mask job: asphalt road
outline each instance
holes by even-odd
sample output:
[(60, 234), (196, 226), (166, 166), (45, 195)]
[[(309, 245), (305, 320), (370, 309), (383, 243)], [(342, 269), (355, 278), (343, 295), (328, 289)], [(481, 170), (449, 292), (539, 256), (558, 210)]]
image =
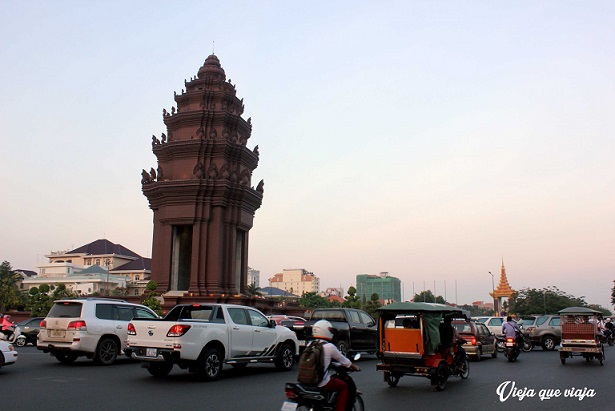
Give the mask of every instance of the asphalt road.
[[(235, 410), (246, 411), (279, 410), (284, 399), (284, 382), (295, 380), (296, 372), (277, 372), (273, 365), (251, 365), (241, 371), (227, 366), (220, 380), (215, 382), (198, 382), (186, 371), (175, 368), (166, 379), (155, 379), (137, 363), (123, 358), (118, 364), (109, 367), (97, 366), (90, 360), (83, 358), (67, 366), (30, 346), (20, 348), (17, 364), (0, 368), (0, 410), (78, 410), (82, 411), (111, 410), (209, 410)], [(451, 409), (458, 410), (557, 409), (564, 410), (613, 409), (613, 389), (615, 381), (615, 347), (606, 347), (606, 365), (600, 366), (596, 360), (588, 363), (578, 356), (561, 366), (557, 352), (545, 352), (538, 348), (529, 353), (522, 353), (517, 363), (510, 363), (500, 354), (497, 359), (485, 358), (480, 362), (472, 362), (469, 379), (451, 378), (445, 390), (441, 392), (432, 391), (428, 379), (416, 377), (403, 377), (396, 388), (389, 387), (383, 380), (382, 373), (375, 370), (378, 360), (371, 354), (358, 360), (363, 372), (353, 374), (359, 388), (363, 393), (367, 410), (396, 410)], [(550, 391), (554, 398), (541, 400), (540, 393), (547, 394), (548, 389), (561, 391)], [(501, 396), (497, 394), (498, 387), (503, 387)], [(583, 399), (569, 395), (586, 395)], [(520, 400), (521, 393), (527, 395)]]

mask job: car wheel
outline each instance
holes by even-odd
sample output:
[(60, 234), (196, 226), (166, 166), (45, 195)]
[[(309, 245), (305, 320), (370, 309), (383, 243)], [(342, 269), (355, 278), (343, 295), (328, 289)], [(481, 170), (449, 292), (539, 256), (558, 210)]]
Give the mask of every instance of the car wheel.
[(541, 345), (543, 350), (550, 351), (554, 350), (556, 345), (555, 340), (553, 336), (547, 335), (548, 336), (543, 337)]
[(337, 346), (338, 349), (342, 355), (347, 356), (348, 354), (348, 345), (346, 341), (342, 340), (340, 341), (338, 341)]
[(58, 361), (62, 363), (67, 364), (74, 362), (78, 357), (76, 354), (58, 353), (54, 355)]
[(279, 354), (276, 359), (275, 362), (276, 369), (283, 371), (289, 371), (293, 368), (294, 362), (294, 353), (292, 348), (290, 344), (286, 343), (282, 346)]
[(153, 377), (160, 378), (166, 377), (171, 371), (173, 367), (173, 363), (152, 363), (154, 362), (150, 363), (148, 367), (148, 371)]
[(95, 353), (95, 362), (101, 365), (107, 366), (113, 364), (116, 360), (119, 351), (117, 343), (111, 338), (103, 338), (99, 343)]
[(199, 361), (197, 373), (198, 378), (202, 380), (209, 381), (213, 381), (219, 378), (222, 370), (223, 364), (223, 358), (221, 352), (216, 348), (208, 348), (202, 355)]
[(479, 347), (478, 351), (477, 352), (476, 361), (479, 362), (481, 361), (482, 353), (482, 347)]

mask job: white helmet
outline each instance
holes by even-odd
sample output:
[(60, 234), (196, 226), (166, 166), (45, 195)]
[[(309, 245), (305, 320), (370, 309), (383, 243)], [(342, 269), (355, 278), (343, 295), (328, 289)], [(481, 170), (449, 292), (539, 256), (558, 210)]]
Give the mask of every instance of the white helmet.
[(319, 338), (327, 340), (332, 340), (333, 336), (332, 330), (332, 326), (330, 322), (326, 320), (318, 320), (312, 327), (312, 333), (314, 338)]

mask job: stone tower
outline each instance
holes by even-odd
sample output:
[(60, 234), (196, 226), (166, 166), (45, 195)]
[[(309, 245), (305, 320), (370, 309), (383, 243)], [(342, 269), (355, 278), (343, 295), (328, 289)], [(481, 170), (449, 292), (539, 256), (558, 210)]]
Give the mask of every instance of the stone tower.
[(263, 180), (255, 188), (251, 184), (253, 170), (257, 167), (259, 157), (258, 146), (251, 150), (246, 146), (252, 130), (251, 119), (244, 120), (241, 116), (244, 110), (243, 100), (237, 98), (235, 85), (228, 80), (217, 56), (209, 55), (196, 76), (185, 82), (186, 89), (173, 97), (177, 106), (163, 112), (163, 121), (167, 130), (160, 137), (152, 136), (152, 150), (157, 159), (157, 169), (142, 170), (142, 189), (154, 214), (151, 279), (158, 283), (158, 291), (170, 296), (210, 297), (243, 294), (247, 284), (248, 250), (248, 233), (252, 226), (255, 212), (261, 205), (263, 194)]

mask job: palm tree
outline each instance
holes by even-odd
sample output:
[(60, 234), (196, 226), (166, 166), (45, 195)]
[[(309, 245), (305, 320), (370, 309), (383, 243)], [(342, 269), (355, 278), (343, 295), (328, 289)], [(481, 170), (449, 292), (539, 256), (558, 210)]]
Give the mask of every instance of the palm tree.
[(253, 283), (246, 287), (246, 290), (245, 290), (248, 295), (253, 297), (256, 296), (262, 296), (262, 293), (259, 291), (261, 288), (255, 285), (257, 284)]

